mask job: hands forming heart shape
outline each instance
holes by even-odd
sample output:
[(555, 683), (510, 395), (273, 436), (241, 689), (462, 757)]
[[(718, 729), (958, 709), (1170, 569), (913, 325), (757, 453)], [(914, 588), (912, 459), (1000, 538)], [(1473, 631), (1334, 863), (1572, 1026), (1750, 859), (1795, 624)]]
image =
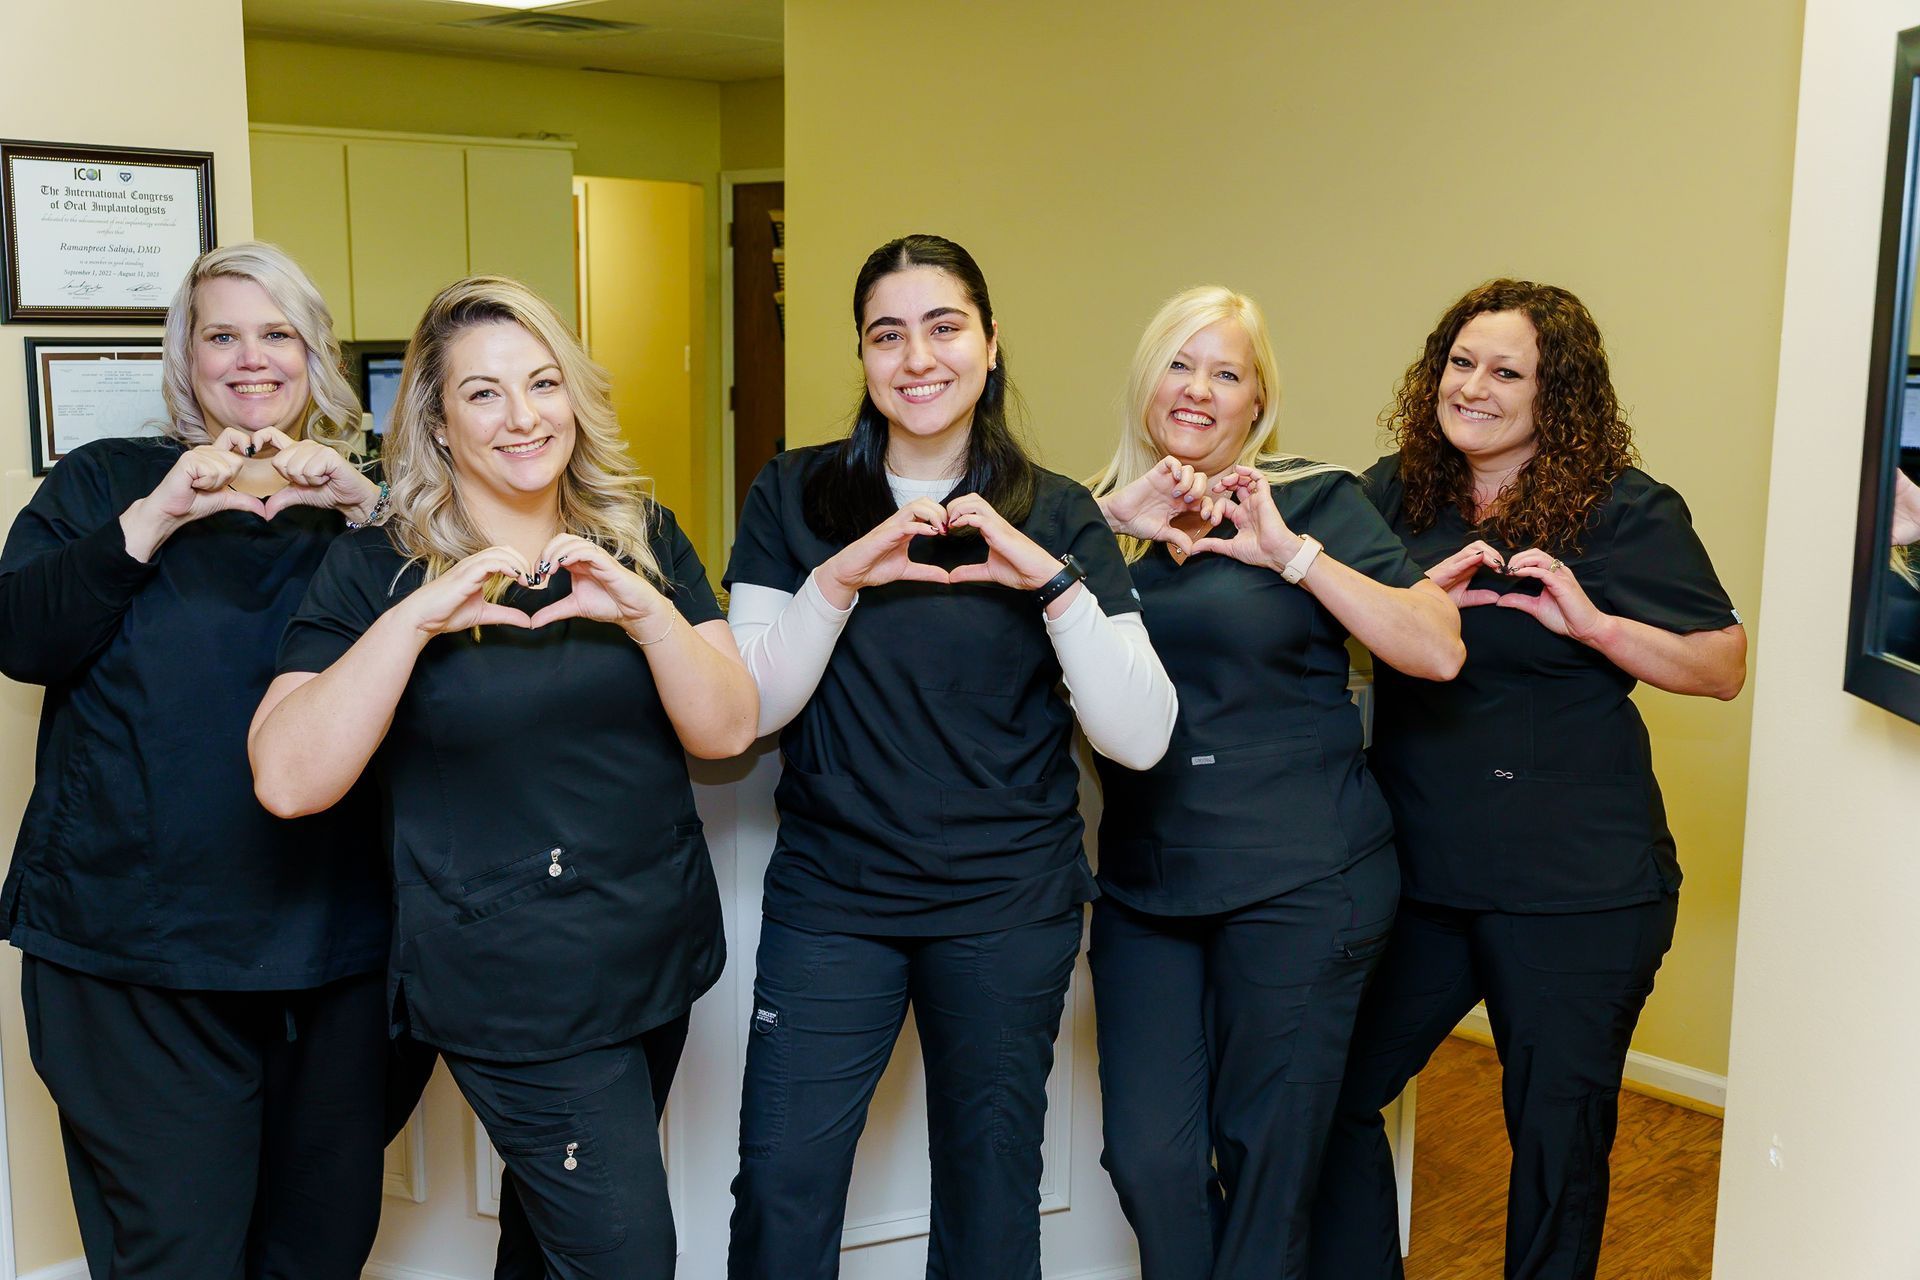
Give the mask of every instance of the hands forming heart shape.
[(228, 427), (211, 443), (187, 450), (149, 496), (157, 505), (158, 513), (177, 523), (186, 523), (226, 509), (269, 519), (293, 506), (313, 506), (338, 509), (363, 516), (378, 499), (378, 488), (335, 450), (314, 440), (296, 441), (275, 427), (249, 433)]
[[(1570, 567), (1541, 548), (1531, 547), (1507, 559), (1485, 542), (1476, 540), (1426, 571), (1427, 577), (1441, 587), (1460, 609), (1490, 605), (1524, 611), (1553, 633), (1585, 642), (1600, 629), (1607, 617), (1587, 594)], [(1483, 565), (1506, 577), (1531, 579), (1540, 583), (1542, 589), (1536, 594), (1471, 587), (1470, 583)]]
[(178, 528), (221, 511), (238, 511), (268, 520), (294, 505), (339, 509), (351, 519), (366, 520), (378, 502), (379, 489), (336, 451), (316, 441), (295, 441), (274, 427), (249, 433), (228, 427), (213, 442), (187, 449), (152, 490), (120, 515), (127, 553), (144, 563)]
[[(860, 539), (848, 545), (821, 566), (821, 586), (836, 607), (849, 607), (854, 593), (866, 587), (901, 581), (949, 584), (986, 583), (1035, 591), (1059, 573), (1062, 562), (1012, 525), (982, 495), (971, 493), (950, 499), (944, 506), (930, 498), (913, 499)], [(950, 570), (912, 560), (908, 552), (915, 538), (945, 536), (960, 528), (976, 529), (989, 550), (984, 563), (963, 565)]]
[[(563, 619), (576, 618), (615, 624), (646, 645), (656, 643), (678, 627), (679, 612), (654, 585), (598, 545), (574, 534), (555, 535), (532, 564), (512, 547), (492, 546), (465, 558), (408, 597), (405, 606), (416, 629), (428, 635), (456, 632), (478, 626), (505, 626), (534, 630)], [(495, 590), (501, 579), (538, 589), (563, 567), (569, 572), (569, 593), (531, 613), (498, 602)]]

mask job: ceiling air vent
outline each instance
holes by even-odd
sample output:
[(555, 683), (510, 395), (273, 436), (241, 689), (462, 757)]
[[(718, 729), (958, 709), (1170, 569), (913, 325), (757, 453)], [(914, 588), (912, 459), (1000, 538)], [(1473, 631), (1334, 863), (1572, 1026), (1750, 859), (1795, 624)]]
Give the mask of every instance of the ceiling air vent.
[(645, 29), (643, 24), (609, 21), (545, 12), (517, 12), (469, 19), (443, 24), (451, 27), (473, 30), (491, 30), (559, 37), (587, 37), (631, 34)]

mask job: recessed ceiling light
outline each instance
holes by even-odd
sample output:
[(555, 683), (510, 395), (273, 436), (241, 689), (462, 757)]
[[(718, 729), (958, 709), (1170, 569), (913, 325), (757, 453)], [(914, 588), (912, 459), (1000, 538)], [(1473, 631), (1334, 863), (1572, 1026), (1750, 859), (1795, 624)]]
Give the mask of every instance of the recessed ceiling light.
[(520, 10), (533, 10), (554, 7), (573, 2), (573, 0), (444, 0), (444, 2), (461, 3), (493, 8)]

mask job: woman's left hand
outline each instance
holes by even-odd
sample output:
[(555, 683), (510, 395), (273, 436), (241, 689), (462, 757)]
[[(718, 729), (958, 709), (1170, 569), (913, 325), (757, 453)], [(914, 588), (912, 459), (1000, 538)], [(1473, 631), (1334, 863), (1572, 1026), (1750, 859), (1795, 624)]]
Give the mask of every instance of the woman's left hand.
[(293, 506), (310, 506), (340, 510), (349, 520), (365, 521), (379, 500), (379, 488), (335, 450), (314, 440), (294, 440), (277, 428), (268, 427), (253, 433), (251, 442), (255, 455), (270, 449), (278, 451), (267, 461), (287, 484), (264, 499), (263, 514), (268, 519)]
[(1521, 609), (1553, 633), (1589, 644), (1593, 643), (1609, 617), (1596, 606), (1578, 582), (1570, 567), (1536, 546), (1508, 558), (1506, 570), (1509, 576), (1530, 578), (1540, 582), (1543, 590), (1537, 595), (1510, 592), (1501, 594), (1495, 603), (1500, 607)]
[(1037, 590), (1061, 572), (1062, 561), (1041, 547), (1000, 515), (980, 494), (972, 493), (955, 498), (946, 504), (949, 529), (967, 527), (977, 529), (989, 550), (985, 563), (960, 566), (949, 571), (948, 580), (952, 583), (991, 583), (1016, 589)]
[(557, 620), (574, 617), (619, 625), (638, 640), (644, 631), (650, 643), (663, 635), (662, 616), (670, 630), (675, 611), (671, 603), (645, 578), (627, 567), (603, 548), (575, 534), (559, 534), (543, 549), (530, 585), (538, 586), (563, 566), (570, 573), (570, 593), (532, 614), (531, 624), (535, 629)]
[(1214, 494), (1227, 496), (1215, 514), (1225, 514), (1237, 530), (1233, 538), (1206, 537), (1194, 541), (1193, 554), (1211, 552), (1278, 572), (1298, 554), (1305, 541), (1288, 527), (1273, 500), (1269, 478), (1255, 468), (1237, 464), (1231, 471), (1219, 474), (1213, 486)]

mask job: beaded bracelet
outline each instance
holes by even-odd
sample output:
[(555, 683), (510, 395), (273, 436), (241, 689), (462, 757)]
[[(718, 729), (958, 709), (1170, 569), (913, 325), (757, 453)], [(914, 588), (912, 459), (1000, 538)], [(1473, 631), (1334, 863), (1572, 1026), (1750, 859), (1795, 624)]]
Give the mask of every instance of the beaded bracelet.
[(381, 481), (377, 499), (364, 521), (357, 522), (350, 519), (345, 521), (345, 528), (356, 529), (379, 524), (388, 513), (390, 506), (390, 489), (387, 482)]

